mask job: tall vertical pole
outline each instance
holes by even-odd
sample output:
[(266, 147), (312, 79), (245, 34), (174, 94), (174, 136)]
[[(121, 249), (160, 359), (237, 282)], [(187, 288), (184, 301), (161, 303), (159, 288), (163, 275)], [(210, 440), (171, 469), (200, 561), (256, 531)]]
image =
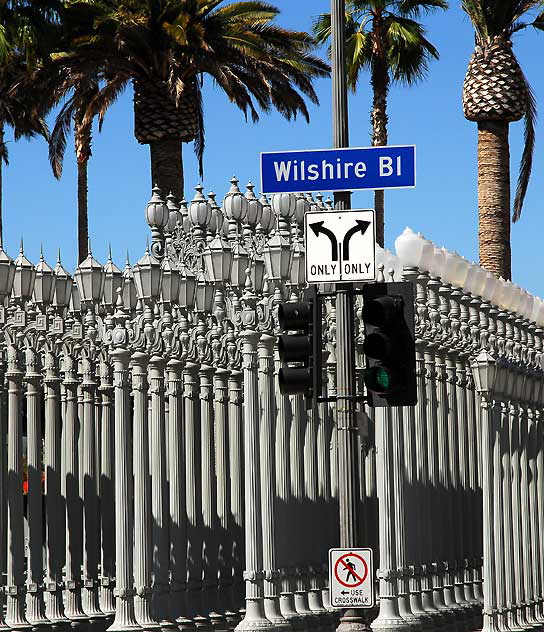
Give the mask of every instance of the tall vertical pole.
[[(354, 332), (354, 320), (353, 297), (351, 293), (351, 284), (336, 284), (337, 352), (337, 397), (338, 457), (338, 486), (340, 525), (340, 543), (342, 547), (355, 547), (357, 543), (358, 522), (357, 515), (358, 507), (357, 500), (359, 488), (357, 458), (357, 431), (354, 400), (350, 398), (355, 394), (355, 362), (353, 338)], [(331, 0), (333, 112), (333, 142), (335, 148), (349, 147), (348, 128), (347, 88), (345, 68), (345, 0)], [(344, 612), (337, 631), (367, 630), (367, 627), (359, 610), (349, 609)], [(350, 209), (350, 192), (338, 192), (334, 194), (335, 210)]]

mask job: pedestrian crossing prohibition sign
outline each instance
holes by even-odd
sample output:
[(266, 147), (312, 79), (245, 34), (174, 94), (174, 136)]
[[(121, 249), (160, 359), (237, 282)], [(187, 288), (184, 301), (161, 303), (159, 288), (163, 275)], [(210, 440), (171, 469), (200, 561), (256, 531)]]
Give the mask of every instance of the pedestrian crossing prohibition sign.
[(372, 607), (374, 603), (373, 592), (373, 582), (372, 553), (371, 549), (330, 549), (329, 554), (329, 585), (332, 607)]

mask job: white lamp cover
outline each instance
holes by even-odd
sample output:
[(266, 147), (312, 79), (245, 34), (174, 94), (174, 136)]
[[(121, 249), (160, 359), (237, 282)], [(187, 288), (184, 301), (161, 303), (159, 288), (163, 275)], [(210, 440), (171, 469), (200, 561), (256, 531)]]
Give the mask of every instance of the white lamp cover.
[(272, 195), (272, 208), (277, 216), (289, 221), (294, 217), (296, 210), (296, 199), (294, 195), (290, 193), (282, 193)]
[(33, 299), (38, 304), (49, 305), (53, 302), (56, 279), (53, 269), (46, 263), (42, 253), (40, 256), (40, 260), (36, 266), (36, 273), (33, 291)]
[(226, 217), (237, 222), (244, 222), (248, 211), (248, 200), (242, 193), (238, 187), (238, 181), (234, 176), (231, 180), (231, 186), (229, 191), (225, 197), (223, 203), (223, 210)]
[(421, 236), (416, 234), (411, 228), (406, 227), (402, 233), (395, 239), (395, 248), (397, 255), (402, 263), (406, 267), (419, 267), (425, 242)]

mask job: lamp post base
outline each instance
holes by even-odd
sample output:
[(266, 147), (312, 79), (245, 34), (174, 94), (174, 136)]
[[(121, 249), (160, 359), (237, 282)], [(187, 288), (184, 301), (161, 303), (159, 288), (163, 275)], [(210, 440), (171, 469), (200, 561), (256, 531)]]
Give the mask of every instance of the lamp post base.
[(371, 632), (371, 629), (366, 620), (365, 614), (359, 609), (348, 609), (342, 612), (336, 632)]

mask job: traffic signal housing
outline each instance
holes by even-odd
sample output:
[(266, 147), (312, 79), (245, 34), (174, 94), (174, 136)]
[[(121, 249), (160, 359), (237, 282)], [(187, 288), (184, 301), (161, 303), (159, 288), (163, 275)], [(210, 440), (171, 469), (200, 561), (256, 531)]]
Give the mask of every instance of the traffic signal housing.
[(304, 394), (308, 401), (320, 395), (322, 379), (321, 373), (322, 359), (322, 305), (316, 287), (314, 286), (304, 292), (304, 301), (281, 303), (278, 308), (278, 319), (280, 327), (284, 332), (291, 332), (280, 335), (278, 342), (278, 348), (280, 359), (286, 366), (280, 368), (278, 376), (280, 391), (286, 395)]
[(414, 304), (413, 285), (408, 282), (366, 284), (363, 288), (363, 300), (362, 317), (365, 329), (365, 337), (363, 346), (366, 362), (364, 377), (369, 404), (374, 407), (395, 406), (409, 406), (417, 404), (417, 394), (414, 325)]

